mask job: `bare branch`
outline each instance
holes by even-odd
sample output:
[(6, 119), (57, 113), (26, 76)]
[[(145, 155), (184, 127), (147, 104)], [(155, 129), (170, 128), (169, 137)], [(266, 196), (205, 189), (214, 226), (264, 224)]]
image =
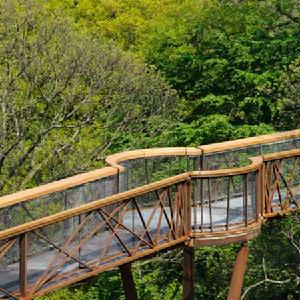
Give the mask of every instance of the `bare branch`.
[(245, 289), (241, 297), (241, 300), (244, 300), (247, 294), (253, 289), (257, 287), (266, 283), (280, 284), (285, 284), (291, 281), (291, 279), (281, 280), (273, 280), (268, 278), (266, 268), (265, 262), (265, 258), (263, 256), (262, 266), (264, 274), (264, 279), (252, 285), (251, 285)]

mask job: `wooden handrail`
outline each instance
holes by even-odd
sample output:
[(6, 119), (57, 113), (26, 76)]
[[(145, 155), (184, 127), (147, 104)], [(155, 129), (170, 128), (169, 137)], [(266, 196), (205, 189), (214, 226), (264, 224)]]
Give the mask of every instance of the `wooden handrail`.
[(86, 213), (101, 208), (101, 207), (117, 203), (124, 200), (133, 198), (156, 190), (162, 188), (178, 183), (185, 181), (190, 179), (189, 173), (184, 173), (173, 177), (156, 182), (150, 184), (117, 194), (101, 199), (96, 200), (86, 204), (73, 208), (36, 220), (26, 223), (7, 229), (0, 231), (0, 240), (8, 238), (46, 226)]
[(259, 169), (263, 161), (261, 157), (256, 157), (249, 159), (253, 162), (249, 165), (241, 168), (219, 170), (205, 171), (194, 171), (188, 172), (165, 179), (136, 188), (101, 199), (96, 200), (86, 204), (73, 208), (36, 220), (26, 223), (1, 231), (0, 232), (0, 239), (5, 239), (49, 225), (95, 210), (105, 206), (117, 203), (124, 200), (133, 198), (156, 190), (162, 188), (185, 181), (189, 180), (192, 178), (211, 178), (240, 175), (253, 172)]
[(117, 167), (120, 171), (124, 171), (124, 167), (119, 164), (125, 161), (137, 159), (142, 158), (148, 158), (162, 156), (199, 156), (203, 153), (200, 149), (192, 147), (175, 147), (171, 148), (165, 147), (167, 148), (160, 148), (142, 149), (118, 153), (111, 155), (106, 158), (106, 162), (112, 166)]
[(77, 175), (64, 179), (46, 184), (36, 187), (0, 197), (0, 209), (9, 206), (29, 200), (32, 200), (46, 195), (64, 190), (90, 182), (118, 174), (118, 169), (111, 167), (104, 167), (106, 168), (99, 169), (89, 172)]
[(295, 130), (270, 134), (247, 138), (211, 144), (197, 147), (204, 153), (202, 154), (207, 154), (219, 152), (223, 152), (231, 150), (244, 148), (276, 142), (293, 139), (300, 138), (300, 129)]
[[(221, 151), (243, 148), (256, 145), (263, 144), (296, 138), (300, 138), (300, 129), (291, 131), (266, 135), (231, 141), (202, 146), (197, 148), (191, 147), (159, 148), (137, 150), (133, 151), (129, 151), (108, 156), (106, 160), (110, 167), (106, 167), (89, 172), (77, 175), (64, 179), (39, 186), (34, 188), (28, 189), (0, 197), (0, 209), (9, 206), (31, 200), (57, 192), (61, 191), (107, 177), (116, 175), (125, 169), (119, 163), (128, 160), (147, 157), (168, 156), (201, 156), (201, 154), (213, 153)], [(228, 176), (237, 172), (241, 174), (246, 173), (250, 165), (245, 167), (240, 168), (209, 171), (204, 171), (208, 173), (195, 172), (189, 175), (193, 176), (203, 177), (208, 176)], [(263, 157), (265, 159), (273, 159), (277, 154), (270, 154)], [(291, 151), (289, 155), (293, 156), (299, 150), (289, 150)]]
[(174, 148), (159, 148), (139, 150), (118, 153), (107, 157), (107, 162), (112, 166), (106, 167), (89, 172), (77, 175), (53, 182), (7, 195), (0, 197), (0, 209), (9, 206), (31, 200), (57, 192), (65, 190), (73, 187), (82, 185), (93, 181), (112, 176), (117, 175), (125, 169), (117, 163), (122, 159), (134, 159), (140, 157), (167, 156), (183, 156), (187, 155), (192, 156), (200, 155), (201, 153), (200, 149), (189, 147), (176, 147)]
[(261, 166), (263, 162), (263, 158), (259, 156), (259, 157), (250, 158), (249, 160), (253, 162), (252, 163), (246, 166), (237, 168), (223, 169), (215, 170), (197, 171), (193, 171), (189, 172), (189, 175), (193, 178), (208, 178), (221, 177), (225, 177), (239, 175), (250, 173), (259, 169)]
[(283, 151), (270, 154), (264, 155), (263, 156), (263, 161), (268, 161), (277, 160), (285, 158), (300, 156), (300, 149), (293, 149), (291, 150)]

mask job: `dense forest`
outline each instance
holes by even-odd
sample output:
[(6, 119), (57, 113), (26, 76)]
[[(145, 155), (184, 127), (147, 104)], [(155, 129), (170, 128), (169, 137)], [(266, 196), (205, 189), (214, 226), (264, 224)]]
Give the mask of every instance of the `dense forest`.
[[(297, 128), (300, 124), (300, 0), (49, 0), (0, 0), (0, 140), (0, 191), (2, 195), (48, 182), (103, 166), (105, 156), (119, 151), (158, 146), (192, 146)], [(287, 216), (264, 225), (262, 234), (250, 243), (250, 260), (246, 275), (243, 299), (300, 299), (300, 237), (299, 216)], [(158, 256), (150, 261), (139, 261), (134, 264), (134, 276), (140, 299), (181, 299), (182, 251), (178, 249)], [(232, 267), (239, 245), (219, 247), (207, 247), (196, 250), (196, 299), (226, 299)], [(42, 299), (124, 299), (118, 271), (112, 271), (79, 285), (53, 293)]]

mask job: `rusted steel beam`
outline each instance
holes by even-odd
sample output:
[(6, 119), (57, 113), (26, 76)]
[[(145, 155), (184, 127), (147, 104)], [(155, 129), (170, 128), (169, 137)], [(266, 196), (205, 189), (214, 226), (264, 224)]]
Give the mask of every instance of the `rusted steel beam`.
[(63, 250), (62, 247), (60, 247), (51, 242), (49, 239), (34, 231), (32, 233), (49, 244), (54, 248), (65, 255), (71, 259), (75, 261), (79, 264), (79, 266), (90, 270), (90, 271), (94, 270), (89, 266), (87, 265), (79, 259), (74, 256), (69, 254), (68, 251)]
[(120, 222), (115, 218), (111, 216), (106, 212), (104, 210), (100, 211), (107, 217), (109, 217), (113, 222), (114, 220), (115, 225), (117, 225), (122, 228), (128, 232), (136, 238), (141, 241), (145, 244), (152, 248), (153, 248), (153, 244), (150, 243), (146, 240), (142, 238), (132, 230), (131, 229)]
[(100, 208), (98, 211), (101, 216), (102, 216), (103, 220), (104, 220), (111, 231), (112, 233), (122, 246), (126, 253), (130, 256), (132, 256), (130, 250), (123, 241), (117, 232), (117, 230), (120, 226), (120, 223), (117, 223), (114, 228), (114, 225), (113, 227), (109, 220), (110, 218), (105, 216), (105, 215)]
[[(174, 239), (176, 239), (176, 235), (174, 229), (172, 225), (173, 225), (170, 221), (168, 216), (165, 210), (165, 207), (164, 202), (166, 201), (168, 194), (168, 190), (166, 190), (161, 194), (163, 195), (158, 195), (158, 193), (159, 192), (155, 191), (156, 197), (160, 204), (161, 211), (163, 214), (170, 230), (172, 234)], [(160, 225), (158, 229), (160, 230)]]
[(0, 287), (0, 292), (1, 292), (10, 298), (7, 299), (11, 299), (18, 300), (18, 298), (17, 298), (8, 291)]
[(240, 300), (243, 284), (244, 276), (247, 264), (249, 251), (249, 250), (247, 243), (243, 244), (238, 254), (235, 262), (231, 280), (231, 283), (227, 298), (227, 300)]
[[(277, 168), (277, 171), (283, 183), (287, 190), (285, 201), (286, 200), (288, 199), (288, 195), (290, 195), (291, 201), (292, 199), (294, 203), (299, 209), (299, 205), (296, 200), (295, 197), (294, 193), (291, 188), (292, 182), (294, 175), (294, 171), (291, 172), (293, 173), (288, 175), (292, 176), (290, 178), (290, 183), (288, 183), (283, 175), (281, 170), (279, 169), (277, 165), (275, 165), (275, 168)], [(278, 193), (281, 199), (280, 185), (278, 185)]]
[(101, 266), (97, 263), (94, 270), (89, 272), (80, 274), (76, 277), (70, 276), (64, 280), (48, 286), (38, 290), (39, 291), (33, 292), (30, 296), (31, 298), (41, 296), (45, 294), (58, 289), (86, 279), (90, 277), (94, 276), (102, 272), (110, 270), (119, 266), (126, 263), (153, 255), (160, 251), (170, 249), (188, 240), (188, 236), (184, 236), (172, 241), (159, 245), (152, 249), (147, 249), (140, 252), (130, 257), (123, 257), (120, 259), (115, 259), (112, 263)]
[(1, 247), (0, 248), (0, 259), (5, 256), (5, 254), (9, 251), (16, 241), (16, 239), (10, 239)]
[(194, 247), (183, 246), (183, 300), (194, 300), (195, 298), (194, 284), (195, 278), (195, 272), (194, 251)]
[(168, 197), (168, 201), (171, 217), (172, 228), (174, 229), (175, 227), (174, 214), (175, 214), (173, 210), (173, 205), (174, 207), (173, 203), (174, 201), (172, 198), (171, 191), (170, 187), (168, 187), (167, 192)]
[(121, 275), (122, 282), (126, 300), (138, 300), (137, 292), (136, 290), (134, 281), (131, 270), (131, 263), (126, 263), (128, 264), (124, 264), (119, 267)]

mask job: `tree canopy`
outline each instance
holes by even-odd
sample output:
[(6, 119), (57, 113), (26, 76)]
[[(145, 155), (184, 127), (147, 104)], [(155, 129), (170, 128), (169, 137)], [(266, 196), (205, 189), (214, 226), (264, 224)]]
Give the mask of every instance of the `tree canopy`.
[[(294, 0), (100, 0), (0, 0), (0, 140), (0, 193), (4, 194), (102, 166), (105, 154), (123, 150), (156, 146), (191, 146), (296, 128), (300, 126), (300, 1)], [(299, 216), (285, 218), (264, 226), (261, 236), (250, 243), (251, 254), (245, 282), (244, 299), (297, 299), (299, 299)], [(181, 252), (175, 252), (160, 255), (151, 262), (144, 261), (135, 263), (134, 274), (140, 299), (181, 299)], [(196, 254), (197, 276), (197, 299), (225, 299), (232, 265), (237, 251), (236, 244), (224, 247), (198, 249)], [(79, 288), (65, 289), (48, 296), (43, 299), (123, 299), (119, 275), (113, 271), (104, 274)], [(276, 281), (285, 282), (277, 286)]]
[(0, 84), (1, 106), (0, 118), (1, 130), (1, 157), (0, 161), (1, 175), (0, 189), (2, 193), (38, 184), (89, 169), (96, 166), (101, 166), (101, 158), (110, 151), (126, 148), (145, 147), (148, 139), (155, 138), (164, 128), (168, 127), (168, 120), (172, 120), (177, 106), (178, 98), (176, 93), (166, 82), (158, 72), (136, 59), (132, 54), (123, 52), (114, 42), (92, 37), (88, 34), (77, 31), (69, 20), (60, 15), (50, 14), (34, 1), (27, 1), (21, 6), (18, 1), (5, 1), (1, 4), (0, 27)]

